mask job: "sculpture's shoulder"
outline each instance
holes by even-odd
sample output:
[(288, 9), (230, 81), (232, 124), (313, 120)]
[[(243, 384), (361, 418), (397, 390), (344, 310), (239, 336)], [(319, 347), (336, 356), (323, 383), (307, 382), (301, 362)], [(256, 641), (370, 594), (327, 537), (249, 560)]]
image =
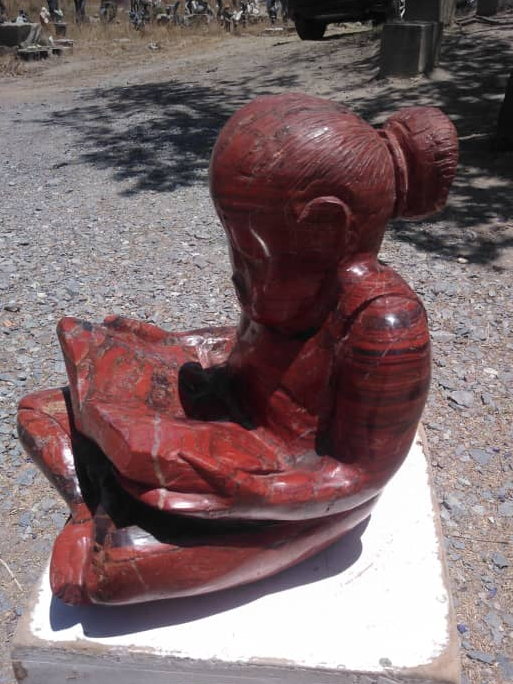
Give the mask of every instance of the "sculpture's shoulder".
[(343, 358), (349, 353), (370, 360), (374, 354), (382, 358), (391, 355), (397, 356), (403, 347), (416, 350), (417, 354), (429, 356), (429, 332), (426, 312), (420, 299), (401, 276), (391, 268), (383, 265), (375, 260), (362, 260), (346, 267), (340, 274), (341, 296), (336, 316), (336, 330), (339, 343), (339, 353)]
[(343, 318), (354, 317), (360, 311), (379, 300), (391, 297), (415, 301), (422, 306), (419, 298), (402, 277), (393, 269), (381, 263), (373, 257), (365, 257), (345, 265), (339, 272), (340, 294), (338, 309), (338, 316)]
[(331, 319), (330, 329), (331, 337), (339, 342), (357, 337), (373, 338), (385, 332), (390, 338), (401, 334), (399, 328), (409, 329), (414, 328), (421, 330), (424, 337), (428, 336), (426, 312), (420, 299), (401, 276), (391, 268), (380, 263), (375, 258), (365, 257), (344, 266), (339, 272), (340, 296), (337, 308)]

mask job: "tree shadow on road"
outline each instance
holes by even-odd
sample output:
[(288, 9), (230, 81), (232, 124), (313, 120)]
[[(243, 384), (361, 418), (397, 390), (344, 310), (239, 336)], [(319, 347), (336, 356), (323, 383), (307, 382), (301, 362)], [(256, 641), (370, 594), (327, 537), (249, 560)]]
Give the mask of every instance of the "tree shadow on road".
[(124, 183), (122, 194), (131, 194), (142, 191), (169, 191), (181, 186), (189, 185), (205, 177), (211, 150), (221, 127), (232, 111), (219, 94), (209, 88), (175, 83), (154, 83), (97, 90), (90, 96), (95, 102), (53, 115), (57, 122), (77, 129), (83, 149), (80, 160), (99, 168), (112, 169), (115, 180)]
[(497, 30), (481, 30), (470, 35), (454, 34), (445, 36), (439, 70), (430, 78), (422, 78), (404, 82), (394, 81), (394, 87), (383, 88), (378, 97), (357, 94), (351, 104), (363, 118), (379, 123), (399, 107), (423, 105), (440, 107), (451, 119), (457, 128), (460, 144), (460, 159), (458, 172), (445, 210), (427, 222), (397, 221), (394, 225), (395, 237), (415, 244), (424, 251), (434, 252), (451, 257), (459, 255), (479, 264), (496, 261), (504, 247), (513, 247), (513, 154), (500, 154), (490, 150), (497, 119), (513, 57), (511, 39), (498, 35)]
[(210, 155), (220, 129), (229, 116), (239, 107), (258, 95), (294, 90), (328, 96), (352, 106), (362, 117), (373, 122), (383, 121), (389, 113), (403, 106), (428, 105), (441, 107), (456, 124), (460, 138), (460, 166), (447, 209), (429, 222), (396, 221), (393, 225), (395, 238), (413, 243), (421, 249), (452, 257), (458, 254), (479, 263), (495, 262), (504, 248), (513, 246), (513, 194), (511, 190), (513, 155), (492, 153), (489, 146), (510, 69), (506, 62), (513, 59), (510, 36), (495, 26), (491, 29), (475, 29), (468, 35), (453, 33), (445, 36), (439, 70), (430, 78), (377, 80), (379, 44), (368, 37), (311, 44), (295, 43), (265, 43), (265, 48), (245, 72), (214, 67), (197, 82), (172, 81), (96, 89), (87, 94), (76, 108), (53, 114), (51, 124), (58, 123), (75, 130), (83, 150), (79, 161), (112, 170), (115, 179), (122, 183), (121, 194), (129, 194), (147, 190), (168, 191), (206, 179)]
[[(242, 85), (229, 95), (227, 87), (234, 85), (219, 81), (217, 88), (174, 81), (161, 83), (150, 83), (95, 90), (86, 96), (78, 107), (53, 114), (53, 124), (58, 123), (77, 130), (83, 151), (79, 160), (100, 168), (112, 169), (115, 180), (125, 183), (121, 194), (131, 194), (143, 191), (169, 191), (181, 186), (186, 186), (206, 178), (211, 153), (221, 127), (234, 111), (255, 96), (254, 89)], [(288, 90), (293, 84), (293, 78), (272, 79), (262, 78), (259, 83), (258, 94), (271, 93), (273, 89)]]
[[(270, 55), (267, 39), (253, 60), (238, 68), (213, 66), (192, 81), (176, 80), (94, 89), (82, 96), (79, 105), (71, 109), (53, 113), (48, 125), (61, 125), (76, 131), (78, 144), (82, 151), (78, 163), (86, 162), (97, 168), (113, 169), (114, 179), (123, 183), (122, 195), (151, 190), (159, 192), (190, 185), (206, 177), (211, 152), (221, 127), (233, 112), (256, 96), (294, 90), (308, 91), (307, 82), (312, 72), (321, 86), (325, 75), (336, 73), (341, 65), (335, 55), (327, 68), (318, 68), (301, 42), (295, 47), (289, 42), (272, 42)], [(344, 61), (349, 60), (356, 41), (357, 52), (374, 42), (367, 36), (349, 40), (340, 40), (340, 47), (335, 54), (346, 53)], [(324, 63), (334, 52), (333, 43), (317, 43), (312, 48)], [(347, 74), (356, 79), (356, 71)]]

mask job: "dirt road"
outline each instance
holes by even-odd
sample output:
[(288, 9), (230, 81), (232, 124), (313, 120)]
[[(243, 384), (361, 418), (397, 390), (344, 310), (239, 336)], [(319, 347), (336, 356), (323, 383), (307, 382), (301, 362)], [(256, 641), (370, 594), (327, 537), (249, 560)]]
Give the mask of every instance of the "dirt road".
[(473, 26), (446, 35), (439, 70), (431, 77), (392, 82), (376, 80), (378, 43), (371, 33), (349, 36), (334, 28), (323, 43), (302, 43), (294, 36), (209, 37), (203, 41), (151, 51), (145, 44), (115, 49), (109, 58), (79, 49), (67, 61), (33, 66), (25, 75), (0, 80), (0, 208), (0, 559), (0, 684), (10, 684), (9, 641), (30, 590), (44, 566), (54, 537), (66, 518), (65, 508), (21, 451), (15, 435), (16, 402), (25, 392), (66, 382), (54, 331), (57, 320), (65, 313), (96, 320), (113, 311), (150, 320), (170, 329), (236, 321), (237, 310), (231, 288), (223, 236), (208, 197), (207, 176), (209, 154), (222, 124), (235, 109), (257, 95), (294, 89), (346, 103), (371, 122), (379, 122), (401, 105), (439, 105), (455, 122), (461, 139), (461, 164), (449, 205), (441, 215), (423, 222), (396, 222), (390, 229), (382, 255), (423, 297), (430, 318), (434, 344), (434, 377), (425, 423), (431, 450), (436, 492), (440, 502), (466, 682), (492, 684), (511, 680), (513, 641), (512, 558), (513, 492), (512, 421), (513, 341), (511, 333), (513, 242), (512, 155), (497, 156), (488, 149), (511, 62), (513, 27)]

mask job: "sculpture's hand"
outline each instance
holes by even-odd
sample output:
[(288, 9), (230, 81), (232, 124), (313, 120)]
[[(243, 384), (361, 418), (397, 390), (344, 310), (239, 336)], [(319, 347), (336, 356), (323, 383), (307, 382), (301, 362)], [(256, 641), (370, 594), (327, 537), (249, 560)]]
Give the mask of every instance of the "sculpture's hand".
[[(200, 493), (172, 490), (165, 487), (150, 487), (118, 475), (119, 483), (131, 494), (146, 504), (160, 510), (193, 517), (215, 519), (274, 520), (306, 520), (344, 512), (362, 504), (372, 497), (360, 495), (362, 476), (360, 468), (340, 463), (329, 457), (310, 456), (307, 463), (277, 471), (245, 470), (241, 463), (247, 454), (240, 453), (224, 459), (222, 450), (209, 453), (205, 450), (182, 452), (180, 455), (202, 479), (213, 487), (213, 491)], [(229, 430), (222, 437), (229, 443)]]

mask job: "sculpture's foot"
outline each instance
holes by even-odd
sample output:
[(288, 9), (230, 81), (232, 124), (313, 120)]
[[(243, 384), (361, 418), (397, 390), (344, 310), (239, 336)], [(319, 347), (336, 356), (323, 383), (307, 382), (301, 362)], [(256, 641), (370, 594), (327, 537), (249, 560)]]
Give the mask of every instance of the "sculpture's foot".
[(91, 519), (81, 524), (75, 524), (71, 521), (66, 525), (55, 541), (50, 566), (50, 583), (53, 594), (67, 604), (78, 605), (86, 605), (91, 603), (86, 587), (85, 573), (89, 567), (93, 542), (93, 533), (94, 525)]

